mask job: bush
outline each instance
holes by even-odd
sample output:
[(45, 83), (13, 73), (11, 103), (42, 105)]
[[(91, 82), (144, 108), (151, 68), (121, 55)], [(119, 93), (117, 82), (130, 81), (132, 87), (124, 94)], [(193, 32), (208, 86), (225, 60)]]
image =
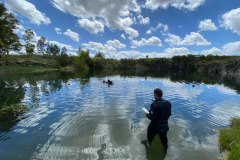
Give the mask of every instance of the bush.
[(225, 150), (229, 151), (228, 160), (238, 160), (240, 156), (240, 118), (235, 118), (233, 119), (232, 119), (230, 128), (226, 129), (222, 129), (220, 132), (220, 136), (219, 140), (220, 144), (220, 148), (221, 150)]
[(63, 54), (65, 55), (62, 55), (58, 57), (57, 56), (57, 60), (60, 66), (65, 67), (69, 65), (73, 65), (72, 64), (71, 56), (70, 58), (67, 54)]

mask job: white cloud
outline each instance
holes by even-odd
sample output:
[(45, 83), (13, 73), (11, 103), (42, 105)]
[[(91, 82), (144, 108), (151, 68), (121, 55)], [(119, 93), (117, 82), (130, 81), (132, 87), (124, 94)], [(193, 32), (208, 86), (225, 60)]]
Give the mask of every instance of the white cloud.
[(61, 48), (66, 47), (68, 51), (74, 51), (74, 48), (70, 45), (66, 45), (68, 44), (61, 43), (57, 41), (47, 41), (48, 43), (57, 45), (58, 46)]
[(58, 9), (66, 13), (68, 13), (81, 19), (101, 19), (107, 27), (114, 30), (117, 29), (125, 31), (130, 37), (131, 38), (137, 37), (138, 36), (138, 32), (134, 29), (132, 28), (133, 20), (131, 12), (135, 13), (140, 14), (141, 10), (140, 6), (137, 4), (136, 0), (123, 0), (125, 1), (119, 0), (120, 1), (106, 0), (102, 1), (90, 0), (83, 1), (75, 0), (68, 1), (64, 0), (52, 0), (53, 5)]
[(153, 33), (151, 32), (157, 32), (155, 31), (160, 30), (163, 35), (165, 35), (167, 32), (169, 28), (167, 24), (157, 23), (159, 24), (155, 27), (152, 27), (148, 29), (146, 33), (149, 34)]
[(128, 17), (124, 18), (118, 18), (118, 21), (114, 24), (116, 25), (112, 27), (115, 27), (112, 29), (117, 29), (124, 30), (126, 34), (128, 34), (130, 38), (133, 38), (138, 37), (139, 33), (139, 32), (131, 27), (130, 27), (134, 22), (132, 18)]
[(103, 43), (93, 42), (89, 42), (87, 43), (83, 43), (83, 46), (87, 49), (98, 52), (99, 51), (105, 53), (116, 53), (117, 51), (114, 47), (102, 44)]
[(162, 42), (161, 41), (158, 37), (153, 36), (148, 39), (142, 38), (142, 39), (138, 41), (136, 40), (132, 40), (132, 46), (135, 47), (148, 46), (146, 45), (151, 46), (162, 46)]
[(223, 51), (221, 49), (214, 47), (208, 50), (203, 50), (199, 53), (202, 55), (223, 55)]
[(240, 8), (236, 8), (238, 9), (234, 9), (226, 13), (222, 16), (222, 26), (226, 28), (227, 29), (231, 30), (235, 33), (239, 34), (240, 36)]
[(191, 54), (191, 53), (187, 48), (183, 47), (179, 48), (169, 48), (165, 49), (165, 54), (169, 56), (170, 57), (178, 55), (184, 55)]
[(54, 28), (55, 32), (58, 34), (63, 34), (75, 41), (79, 42), (80, 38), (79, 34), (75, 32), (71, 31), (71, 29), (68, 29), (63, 33), (61, 29), (59, 28)]
[(126, 34), (128, 34), (130, 38), (134, 38), (138, 37), (139, 33), (138, 31), (132, 28), (126, 28), (125, 30)]
[(79, 26), (86, 29), (88, 31), (93, 34), (97, 34), (101, 32), (104, 32), (104, 24), (101, 22), (97, 20), (91, 20), (84, 18), (79, 20), (78, 19)]
[(211, 19), (207, 19), (200, 21), (198, 28), (201, 30), (199, 31), (216, 31), (218, 29), (214, 23), (213, 23)]
[(66, 32), (62, 33), (67, 36), (73, 40), (79, 42), (80, 38), (78, 33), (74, 32), (69, 29), (67, 29)]
[(116, 40), (109, 40), (105, 43), (107, 44), (97, 43), (99, 42), (93, 42), (83, 43), (83, 47), (84, 45), (85, 49), (87, 49), (98, 52), (98, 51), (109, 54), (109, 53), (113, 54), (117, 52), (117, 49), (121, 49), (126, 47), (126, 45), (121, 43), (120, 41), (115, 39)]
[(162, 53), (152, 52), (148, 52), (150, 53), (144, 52), (144, 53), (139, 51), (133, 50), (129, 50), (127, 51), (121, 51), (116, 53), (110, 54), (105, 54), (106, 58), (122, 59), (135, 59), (144, 58), (148, 55), (149, 58), (156, 58), (163, 57)]
[(166, 41), (165, 42), (171, 45), (177, 46), (186, 45), (191, 45), (202, 46), (206, 46), (211, 44), (211, 42), (209, 42), (199, 33), (195, 32), (191, 32), (191, 33), (185, 36), (184, 39), (183, 39), (176, 35), (172, 34), (168, 34), (168, 38), (164, 40)]
[(62, 32), (60, 28), (54, 28), (55, 32), (58, 34), (62, 34)]
[(223, 50), (224, 54), (229, 55), (240, 55), (240, 41), (236, 41), (238, 42), (232, 42), (228, 43), (223, 46)]
[(151, 28), (150, 30), (149, 28), (146, 32), (146, 34), (152, 34)]
[(145, 18), (141, 15), (138, 16), (139, 22), (141, 24), (146, 25), (150, 24), (150, 18), (149, 17), (145, 17)]
[(156, 30), (161, 29), (163, 33), (164, 32), (167, 32), (168, 30), (168, 25), (166, 24), (158, 23), (157, 27), (151, 29), (154, 31), (158, 31)]
[(177, 46), (182, 45), (182, 40), (179, 36), (172, 34), (168, 34), (168, 38), (164, 40), (166, 41), (165, 42), (171, 45), (176, 45)]
[(115, 53), (107, 53), (105, 54), (106, 58), (123, 59), (134, 59), (145, 58), (147, 55), (150, 58), (170, 57), (172, 57), (176, 55), (183, 55), (190, 54), (190, 52), (187, 48), (181, 47), (183, 48), (168, 48), (166, 49), (162, 52), (142, 52), (135, 50), (122, 51)]
[(14, 28), (14, 32), (17, 34), (23, 35), (25, 30), (26, 30), (26, 28), (20, 24), (18, 25), (17, 26), (15, 30)]
[(204, 46), (212, 44), (206, 40), (200, 33), (192, 32), (188, 35), (187, 34), (183, 40), (183, 44), (185, 45), (189, 45)]
[(121, 34), (121, 38), (126, 39), (125, 35), (123, 34)]
[(169, 7), (173, 7), (179, 9), (195, 10), (197, 8), (202, 5), (205, 1), (206, 0), (146, 0), (145, 7), (150, 9), (155, 10), (159, 8), (167, 9)]
[(126, 46), (126, 45), (121, 43), (120, 41), (115, 39), (116, 40), (109, 40), (105, 43), (109, 46), (111, 46), (118, 49), (123, 48), (127, 47)]
[(29, 19), (35, 24), (39, 25), (43, 23), (44, 24), (50, 24), (51, 22), (50, 18), (47, 17), (46, 18), (45, 13), (43, 13), (38, 10), (37, 9), (35, 5), (25, 0), (6, 0), (5, 3), (7, 7), (11, 10), (12, 10)]

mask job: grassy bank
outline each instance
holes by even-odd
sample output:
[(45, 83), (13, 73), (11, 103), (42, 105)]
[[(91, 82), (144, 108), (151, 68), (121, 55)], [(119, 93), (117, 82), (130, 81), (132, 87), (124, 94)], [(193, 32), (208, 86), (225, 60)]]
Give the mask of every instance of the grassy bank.
[(221, 150), (225, 151), (225, 150), (229, 152), (227, 160), (239, 160), (240, 156), (240, 118), (235, 118), (233, 119), (232, 119), (230, 128), (224, 129), (223, 128), (220, 132), (220, 139), (219, 137), (220, 146)]
[(0, 66), (0, 75), (10, 74), (27, 73), (31, 74), (44, 73), (49, 72), (56, 71), (59, 69), (49, 67), (37, 66), (24, 66), (18, 65), (15, 65), (11, 66)]
[(0, 75), (11, 74), (27, 73), (32, 74), (43, 73), (55, 71), (70, 72), (74, 72), (73, 64), (71, 63), (72, 59), (72, 57), (58, 57), (46, 56), (34, 55), (30, 56), (24, 55), (11, 55), (7, 56), (4, 56), (0, 57)]

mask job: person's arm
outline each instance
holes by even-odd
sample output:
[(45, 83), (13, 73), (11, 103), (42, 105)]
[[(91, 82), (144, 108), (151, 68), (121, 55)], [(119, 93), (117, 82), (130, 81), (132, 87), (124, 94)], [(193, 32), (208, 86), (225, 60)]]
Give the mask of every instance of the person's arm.
[(168, 109), (169, 107), (168, 112), (168, 119), (170, 117), (172, 113), (171, 112), (171, 108), (172, 106), (170, 102), (168, 102)]
[(151, 120), (152, 120), (153, 112), (153, 104), (151, 104), (149, 112), (149, 114), (146, 114), (146, 117)]

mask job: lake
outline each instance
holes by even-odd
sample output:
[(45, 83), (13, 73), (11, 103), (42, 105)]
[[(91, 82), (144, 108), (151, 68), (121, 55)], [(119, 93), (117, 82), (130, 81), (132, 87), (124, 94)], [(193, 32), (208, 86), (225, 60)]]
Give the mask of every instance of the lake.
[[(220, 152), (218, 145), (218, 137), (219, 129), (228, 127), (230, 118), (240, 115), (240, 83), (239, 79), (214, 76), (205, 76), (182, 74), (173, 74), (121, 73), (115, 72), (111, 74), (107, 73), (88, 75), (66, 75), (55, 73), (40, 75), (13, 75), (0, 78), (0, 95), (1, 93), (0, 105), (16, 103), (24, 103), (30, 110), (18, 119), (0, 122), (0, 159), (5, 160), (38, 160), (43, 159), (47, 160), (86, 159), (124, 159), (143, 160), (147, 159), (186, 160), (217, 160), (222, 158), (224, 154)], [(153, 90), (158, 87), (164, 91), (164, 98), (172, 102), (172, 115), (169, 120), (170, 131), (168, 132), (169, 146), (167, 154), (164, 154), (159, 138), (156, 136), (153, 143), (150, 148), (145, 146), (142, 141), (146, 140), (147, 127), (150, 121), (146, 119), (141, 107), (149, 108), (153, 98)], [(115, 83), (110, 86), (101, 82), (110, 78)]]

